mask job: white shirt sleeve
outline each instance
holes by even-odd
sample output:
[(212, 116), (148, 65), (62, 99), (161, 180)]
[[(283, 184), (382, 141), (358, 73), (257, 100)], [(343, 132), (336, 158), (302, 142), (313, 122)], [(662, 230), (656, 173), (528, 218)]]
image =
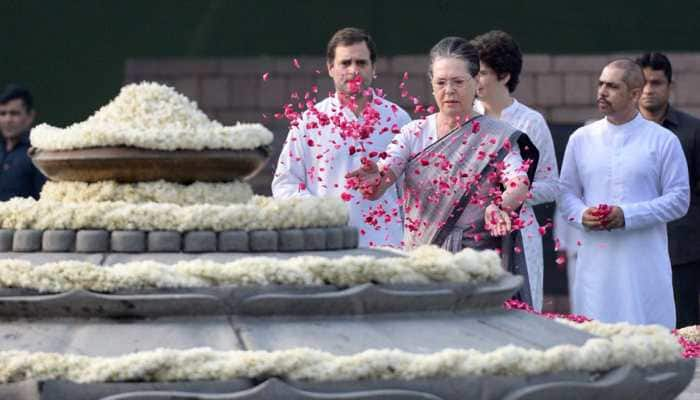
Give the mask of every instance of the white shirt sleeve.
[(587, 208), (582, 199), (583, 195), (582, 183), (579, 174), (579, 160), (576, 159), (578, 137), (575, 132), (570, 138), (565, 151), (559, 183), (559, 194), (558, 205), (563, 218), (569, 223), (583, 229), (581, 222), (583, 213)]
[(299, 128), (292, 128), (289, 132), (281, 152), (273, 178), (272, 185), (272, 193), (274, 198), (309, 197), (313, 195), (307, 190), (306, 171), (306, 156), (302, 142), (302, 133)]
[(558, 193), (558, 169), (552, 136), (545, 120), (541, 116), (532, 125), (531, 131), (528, 135), (539, 152), (539, 158), (537, 167), (531, 189), (532, 198), (528, 200), (528, 204), (533, 205), (556, 201)]
[(648, 201), (620, 205), (623, 211), (625, 220), (625, 229), (643, 228), (655, 224), (666, 223), (682, 217), (687, 213), (690, 201), (690, 194), (687, 164), (681, 145), (677, 137), (673, 136), (664, 144), (664, 149), (660, 152), (661, 162), (661, 196)]

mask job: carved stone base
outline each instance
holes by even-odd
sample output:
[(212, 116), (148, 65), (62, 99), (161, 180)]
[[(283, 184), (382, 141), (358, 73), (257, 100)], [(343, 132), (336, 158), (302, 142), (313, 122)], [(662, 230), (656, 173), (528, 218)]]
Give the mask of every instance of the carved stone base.
[(0, 386), (0, 398), (23, 400), (135, 400), (139, 399), (260, 400), (284, 399), (289, 400), (424, 400), (500, 399), (511, 400), (608, 399), (671, 400), (680, 394), (692, 377), (695, 367), (693, 359), (682, 362), (646, 368), (621, 367), (603, 374), (575, 373), (555, 373), (528, 377), (512, 376), (492, 376), (404, 381), (371, 381), (308, 383), (302, 382), (288, 382), (275, 378), (270, 378), (258, 384), (247, 380), (216, 382), (128, 383), (79, 384), (67, 381), (30, 381)]

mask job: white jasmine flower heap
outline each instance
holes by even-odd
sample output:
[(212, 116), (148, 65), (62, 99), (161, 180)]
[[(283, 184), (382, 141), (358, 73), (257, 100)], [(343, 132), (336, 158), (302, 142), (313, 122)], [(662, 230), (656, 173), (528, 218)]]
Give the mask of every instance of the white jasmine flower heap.
[(697, 343), (700, 343), (700, 325), (695, 325), (693, 326), (688, 326), (678, 330), (677, 333), (684, 338), (689, 341)]
[(625, 324), (605, 324), (597, 322), (571, 325), (598, 337), (590, 339), (582, 346), (560, 345), (542, 351), (509, 345), (487, 353), (472, 349), (448, 349), (430, 354), (417, 354), (391, 349), (373, 349), (351, 355), (342, 356), (307, 348), (298, 348), (276, 351), (217, 351), (207, 348), (183, 350), (159, 349), (113, 357), (94, 357), (65, 354), (16, 351), (0, 351), (0, 384), (30, 379), (65, 379), (83, 383), (130, 381), (226, 380), (240, 378), (265, 378), (274, 376), (286, 379), (305, 381), (340, 381), (390, 379), (410, 380), (428, 378), (492, 375), (532, 375), (564, 371), (598, 372), (625, 365), (644, 367), (662, 363), (674, 362), (681, 359), (681, 347), (674, 336), (661, 326), (636, 326)]
[(5, 202), (0, 202), (0, 229), (77, 229), (138, 230), (150, 231), (157, 230), (173, 230), (182, 232), (196, 230), (210, 230), (214, 231), (268, 229), (283, 229), (340, 226), (347, 224), (348, 212), (346, 205), (340, 199), (320, 198), (276, 199), (262, 196), (255, 196), (248, 202), (243, 204), (221, 205), (200, 204), (183, 206), (160, 203), (94, 202), (88, 207), (80, 203), (67, 203), (45, 200), (36, 201), (32, 198), (14, 198)]
[(337, 259), (312, 256), (301, 256), (288, 259), (280, 259), (265, 257), (250, 257), (226, 263), (220, 263), (204, 260), (182, 261), (171, 265), (150, 261), (131, 262), (107, 267), (81, 261), (65, 261), (36, 265), (24, 260), (0, 260), (0, 287), (28, 288), (46, 292), (63, 292), (76, 289), (110, 292), (126, 289), (200, 287), (227, 285), (322, 285), (326, 283), (341, 286), (352, 286), (370, 282), (391, 283), (476, 282), (496, 279), (504, 274), (498, 255), (492, 251), (478, 252), (468, 248), (455, 255), (434, 246), (425, 246), (412, 251), (408, 257), (377, 258), (369, 256), (347, 256)]
[(113, 181), (106, 181), (93, 183), (77, 182), (46, 182), (41, 191), (40, 200), (45, 201), (72, 203), (119, 202), (138, 203), (146, 203), (150, 202), (159, 203), (176, 204), (181, 206), (199, 204), (214, 204), (221, 205), (245, 203), (251, 200), (253, 196), (253, 191), (249, 184), (237, 181), (229, 183), (210, 183), (198, 182), (188, 185), (167, 182), (162, 180), (155, 182), (142, 182), (130, 184), (120, 184)]
[(167, 86), (150, 82), (126, 85), (117, 97), (85, 121), (71, 125), (63, 129), (44, 124), (39, 125), (32, 130), (30, 138), (33, 146), (45, 150), (68, 150), (93, 147), (126, 146), (157, 150), (183, 150), (226, 149), (230, 150), (251, 149), (272, 143), (273, 134), (260, 124), (238, 124), (234, 126), (224, 126), (218, 122), (210, 120), (198, 107), (196, 103)]

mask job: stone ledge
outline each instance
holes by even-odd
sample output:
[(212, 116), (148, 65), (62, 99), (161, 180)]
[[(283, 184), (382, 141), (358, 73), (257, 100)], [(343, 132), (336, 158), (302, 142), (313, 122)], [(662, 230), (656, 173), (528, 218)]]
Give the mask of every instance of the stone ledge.
[(240, 253), (271, 252), (289, 252), (339, 250), (358, 248), (359, 236), (357, 228), (346, 226), (337, 227), (298, 229), (244, 231), (240, 230), (218, 232), (212, 231), (198, 231), (182, 232), (170, 231), (150, 231), (64, 230), (18, 230), (0, 229), (0, 252), (60, 252), (93, 253), (109, 252), (116, 253), (170, 253), (235, 252)]

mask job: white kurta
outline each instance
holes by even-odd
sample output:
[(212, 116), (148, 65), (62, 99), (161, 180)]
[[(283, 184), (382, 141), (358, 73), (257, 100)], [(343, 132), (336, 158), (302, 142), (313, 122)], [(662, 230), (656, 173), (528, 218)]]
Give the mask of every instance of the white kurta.
[[(359, 192), (345, 188), (345, 174), (361, 167), (361, 159), (368, 156), (372, 152), (383, 152), (396, 135), (397, 130), (411, 120), (409, 116), (404, 110), (385, 99), (375, 96), (371, 106), (380, 114), (380, 118), (374, 127), (374, 132), (365, 140), (341, 136), (338, 124), (363, 123), (363, 116), (357, 117), (348, 107), (342, 107), (337, 98), (333, 96), (325, 99), (315, 105), (317, 111), (330, 118), (330, 123), (324, 125), (317, 114), (307, 111), (303, 114), (298, 127), (290, 129), (288, 136), (280, 155), (272, 184), (272, 193), (275, 198), (283, 198), (313, 196), (328, 196), (340, 198), (343, 192), (353, 195), (348, 204), (350, 211), (349, 225), (360, 228), (360, 247), (387, 246), (399, 247), (403, 237), (403, 227), (400, 212), (389, 222), (381, 221), (376, 227), (365, 224), (365, 216), (380, 205), (389, 213), (396, 213), (399, 209), (397, 192), (395, 188), (388, 190), (383, 197), (376, 201), (364, 200)], [(350, 155), (351, 146), (357, 149), (364, 147), (364, 151), (358, 151)]]
[[(541, 311), (543, 298), (543, 246), (538, 224), (532, 206), (556, 201), (558, 190), (558, 169), (552, 136), (545, 119), (540, 113), (524, 105), (513, 99), (513, 103), (501, 112), (500, 120), (507, 123), (523, 133), (527, 134), (539, 152), (539, 160), (530, 192), (532, 197), (526, 201), (521, 209), (520, 218), (526, 225), (522, 230), (524, 251), (528, 269), (528, 275), (533, 305), (536, 310)], [(483, 114), (485, 110), (483, 104), (477, 100), (474, 107), (476, 111)]]
[[(667, 243), (666, 223), (681, 217), (686, 213), (689, 205), (689, 189), (687, 165), (679, 140), (672, 132), (637, 115), (632, 121), (622, 125), (614, 125), (603, 119), (579, 129), (571, 136), (565, 153), (560, 180), (560, 205), (563, 215), (582, 231), (582, 244), (579, 248), (574, 290), (574, 312), (605, 322), (627, 322), (637, 324), (660, 324), (670, 328), (675, 327), (675, 309), (671, 276), (671, 269)], [(585, 231), (580, 223), (584, 210), (600, 204), (617, 205), (622, 208), (625, 218), (625, 228), (611, 231)]]

